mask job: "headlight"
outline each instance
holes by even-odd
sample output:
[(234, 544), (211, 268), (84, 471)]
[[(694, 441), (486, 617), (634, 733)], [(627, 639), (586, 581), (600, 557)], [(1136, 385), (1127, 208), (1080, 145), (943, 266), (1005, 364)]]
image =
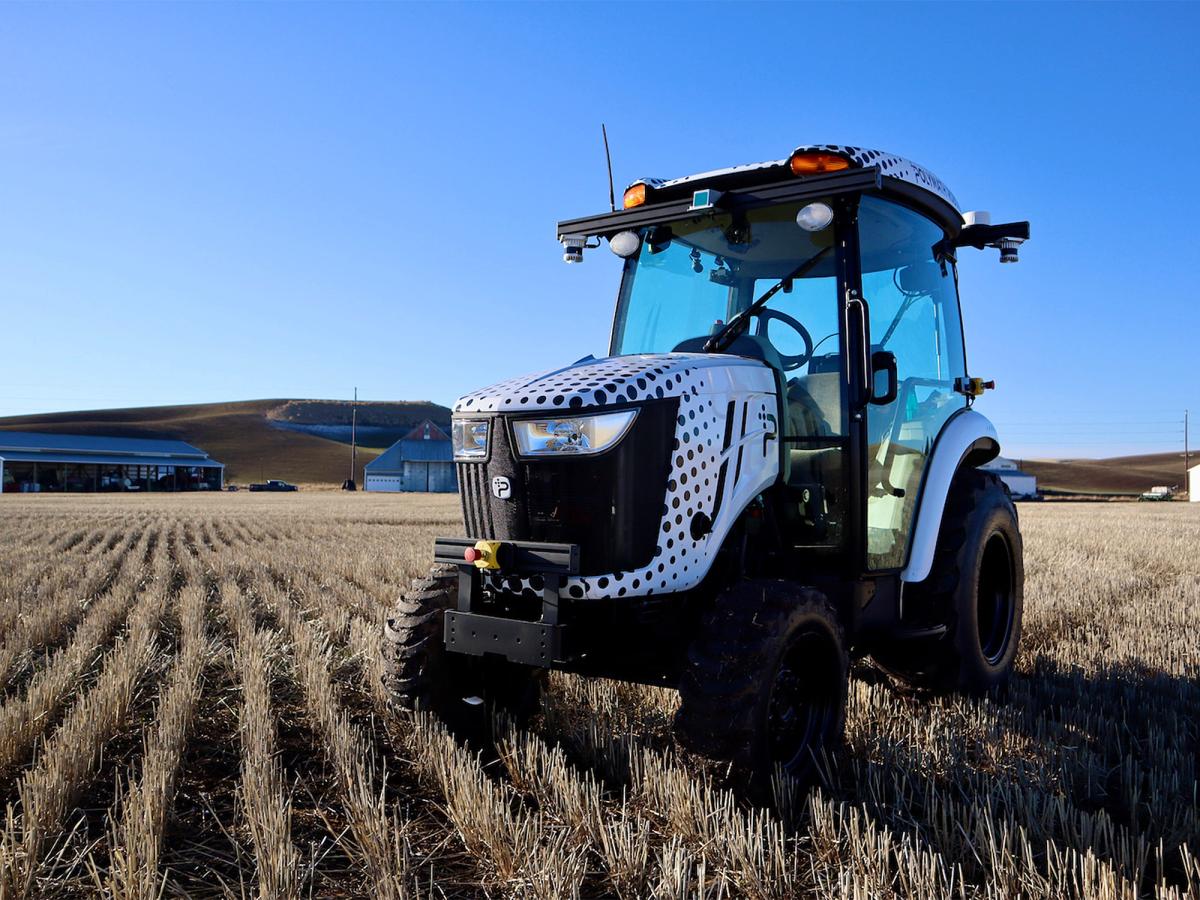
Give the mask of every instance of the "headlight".
[(519, 454), (525, 456), (568, 454), (592, 454), (604, 451), (619, 441), (629, 429), (637, 414), (636, 409), (597, 415), (515, 420), (512, 424)]
[(478, 460), (486, 457), (488, 450), (488, 441), (489, 421), (485, 419), (453, 419), (452, 424), (452, 439), (453, 455), (455, 459)]

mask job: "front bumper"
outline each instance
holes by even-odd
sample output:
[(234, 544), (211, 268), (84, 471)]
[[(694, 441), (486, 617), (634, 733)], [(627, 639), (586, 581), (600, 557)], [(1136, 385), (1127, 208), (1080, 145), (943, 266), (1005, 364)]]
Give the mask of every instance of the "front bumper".
[(517, 663), (546, 667), (569, 663), (574, 657), (570, 639), (570, 624), (561, 620), (566, 599), (561, 590), (564, 578), (579, 573), (579, 549), (577, 545), (508, 541), (502, 544), (503, 575), (527, 578), (538, 577), (542, 581), (540, 618), (532, 620), (486, 614), (478, 610), (483, 600), (482, 570), (464, 559), (463, 552), (476, 544), (470, 538), (437, 538), (434, 547), (435, 563), (457, 565), (459, 570), (457, 608), (445, 612), (444, 639), (447, 650), (475, 656), (496, 655)]

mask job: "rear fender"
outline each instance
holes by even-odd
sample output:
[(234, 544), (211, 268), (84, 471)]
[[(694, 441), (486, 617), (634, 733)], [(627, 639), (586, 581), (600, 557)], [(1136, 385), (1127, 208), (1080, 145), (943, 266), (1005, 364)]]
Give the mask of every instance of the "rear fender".
[(972, 409), (965, 409), (951, 418), (942, 429), (932, 449), (916, 510), (908, 563), (901, 575), (902, 581), (908, 583), (923, 581), (929, 575), (934, 557), (943, 514), (953, 478), (961, 466), (979, 467), (999, 455), (1000, 445), (996, 430), (986, 417)]

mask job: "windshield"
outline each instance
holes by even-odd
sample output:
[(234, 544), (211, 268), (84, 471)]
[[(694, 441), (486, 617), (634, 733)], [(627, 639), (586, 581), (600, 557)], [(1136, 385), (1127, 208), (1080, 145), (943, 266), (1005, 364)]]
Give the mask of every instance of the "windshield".
[[(833, 225), (814, 233), (803, 230), (796, 221), (800, 203), (758, 209), (737, 216), (715, 211), (640, 230), (641, 247), (625, 266), (610, 351), (613, 355), (670, 352), (689, 342), (708, 337), (806, 260), (820, 257), (804, 276), (773, 295), (766, 308), (783, 311), (808, 326), (815, 343), (826, 337), (831, 324), (836, 331), (832, 305), (834, 276)], [(762, 320), (749, 329), (767, 338), (784, 355), (797, 353), (795, 334), (777, 320)]]

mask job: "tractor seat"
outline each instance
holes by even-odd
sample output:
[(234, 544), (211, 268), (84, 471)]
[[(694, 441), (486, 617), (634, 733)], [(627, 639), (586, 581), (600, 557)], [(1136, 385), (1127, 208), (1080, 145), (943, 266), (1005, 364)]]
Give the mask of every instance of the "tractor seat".
[(791, 379), (787, 382), (787, 398), (790, 433), (797, 436), (818, 437), (845, 434), (842, 425), (841, 390), (841, 375), (835, 372), (802, 375)]
[(789, 483), (795, 485), (821, 485), (828, 494), (840, 494), (844, 479), (844, 456), (840, 448), (805, 449), (793, 446), (788, 451), (789, 472), (788, 479)]

